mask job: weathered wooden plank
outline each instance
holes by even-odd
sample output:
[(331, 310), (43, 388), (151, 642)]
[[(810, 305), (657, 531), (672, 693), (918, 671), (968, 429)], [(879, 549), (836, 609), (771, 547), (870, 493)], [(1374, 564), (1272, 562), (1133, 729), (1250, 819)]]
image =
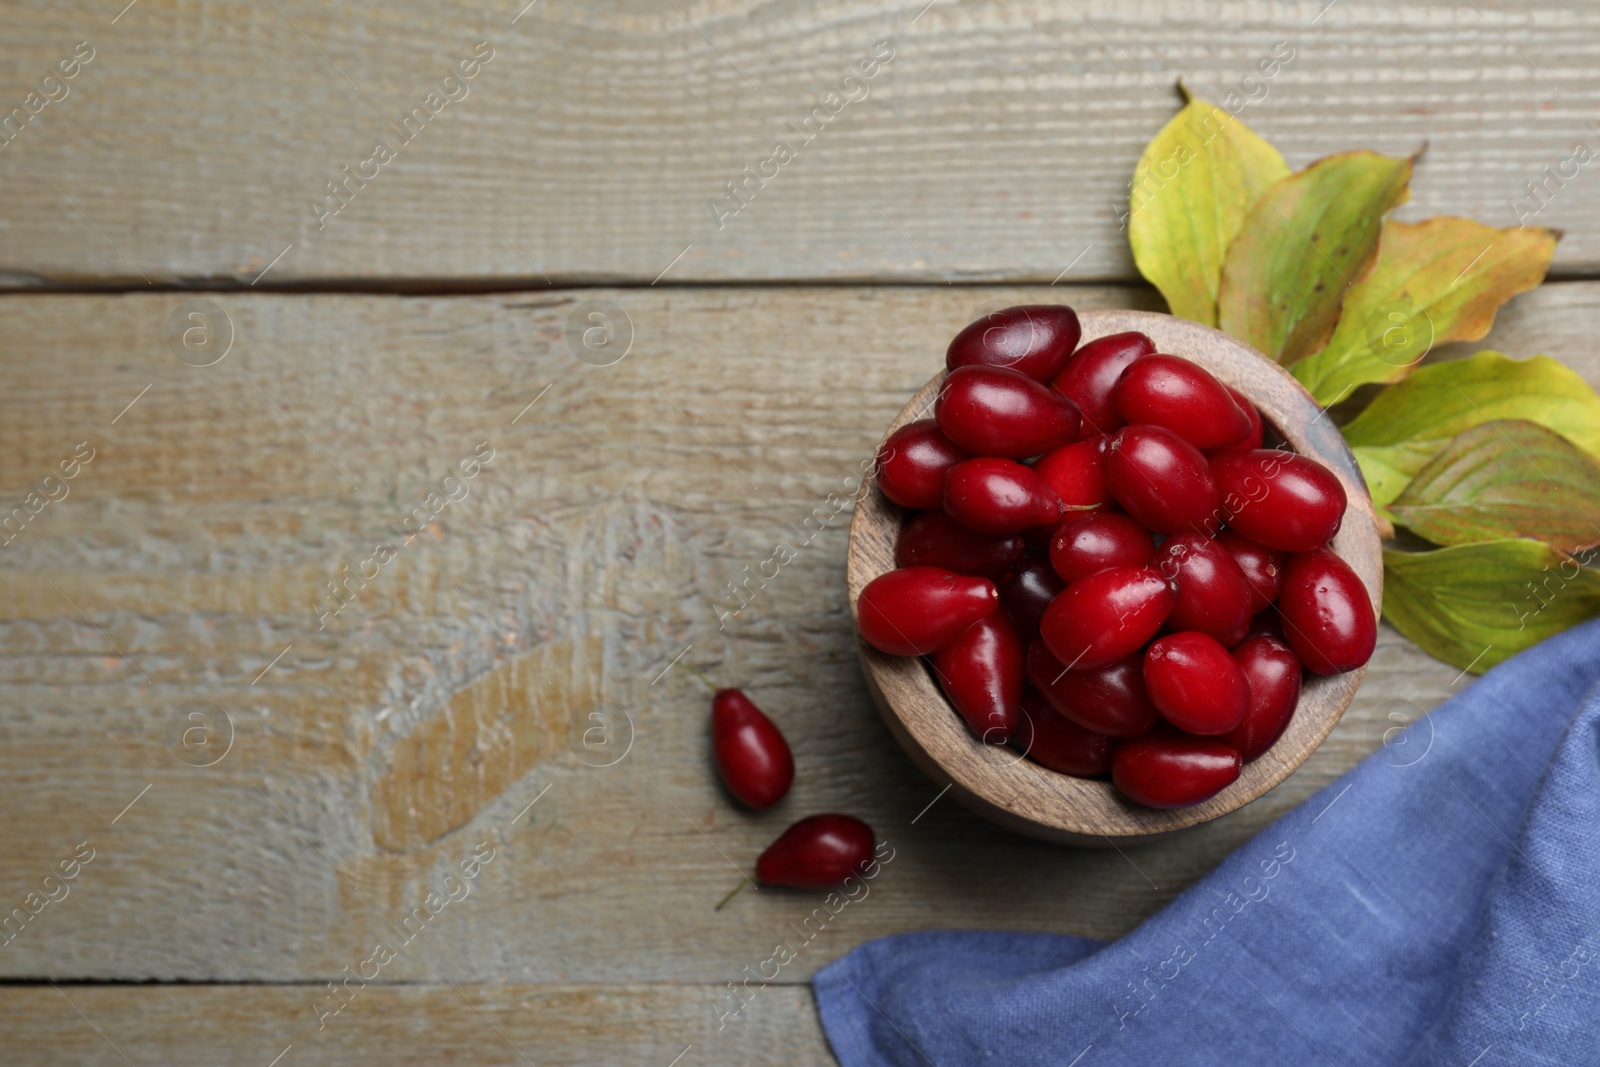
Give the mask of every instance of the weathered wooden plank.
[(645, 1064), (655, 1067), (719, 1063), (790, 1067), (832, 1064), (809, 989), (791, 985), (762, 988), (738, 1016), (721, 1026), (705, 1008), (717, 995), (713, 988), (688, 985), (580, 986), (475, 985), (465, 982), (419, 986), (350, 985), (344, 1010), (323, 1019), (316, 1007), (331, 996), (323, 986), (61, 986), (13, 987), (0, 991), (0, 1047), (9, 1066), (73, 1064), (82, 1067), (152, 1067), (236, 1064), (309, 1066), (380, 1062), (401, 1067), (568, 1065)]
[[(1359, 697), (1329, 741), (1283, 786), (1233, 817), (1126, 854), (1063, 849), (1002, 834), (956, 807), (908, 764), (870, 707), (857, 669), (843, 584), (846, 513), (833, 514), (894, 412), (941, 364), (944, 339), (986, 304), (1065, 298), (1081, 306), (1149, 303), (1143, 289), (883, 288), (618, 290), (463, 298), (212, 294), (233, 325), (232, 350), (209, 368), (180, 362), (163, 334), (186, 295), (18, 296), (0, 300), (0, 522), (24, 509), (0, 557), (0, 915), (37, 910), (0, 940), (0, 976), (305, 981), (356, 970), (378, 941), (406, 938), (384, 981), (737, 982), (784, 941), (801, 941), (781, 980), (797, 981), (866, 938), (930, 926), (1029, 928), (1111, 937), (1129, 929), (1256, 830), (1379, 745), (1394, 719), (1414, 717), (1450, 693), (1458, 675), (1386, 630)], [(747, 890), (720, 913), (711, 908), (790, 818), (822, 810), (851, 810), (872, 822), (894, 851), (867, 898), (816, 918), (816, 895)], [(762, 816), (736, 811), (713, 783), (705, 734), (707, 695), (688, 674), (661, 671), (680, 653), (724, 683), (745, 685), (790, 734), (800, 769), (792, 797)], [(1517, 300), (1492, 339), (1511, 352), (1549, 351), (1600, 382), (1589, 326), (1600, 285), (1559, 284)], [(632, 348), (620, 362), (581, 341), (602, 301), (631, 322)], [(93, 854), (47, 905), (44, 880), (84, 844)], [(71, 477), (40, 484), (85, 442), (95, 451)], [(782, 540), (798, 552), (782, 569), (761, 568)], [(327, 583), (350, 582), (337, 614)]]
[[(324, 281), (506, 283), (751, 279), (1053, 280), (1071, 263), (1075, 278), (1132, 279), (1118, 207), (1139, 150), (1176, 108), (1175, 81), (1235, 108), (1298, 164), (1353, 146), (1406, 154), (1428, 141), (1405, 218), (1456, 212), (1506, 226), (1521, 216), (1568, 230), (1555, 269), (1570, 272), (1600, 269), (1600, 186), (1580, 161), (1561, 169), (1579, 140), (1600, 148), (1589, 122), (1600, 100), (1600, 9), (1580, 1), (1484, 5), (1465, 0), (1292, 0), (968, 3), (757, 3), (747, 0), (592, 5), (571, 0), (480, 2), (238, 5), (217, 0), (144, 0), (114, 20), (103, 5), (36, 1), (8, 11), (0, 116), (24, 105), (40, 80), (87, 40), (94, 57), (74, 74), (0, 152), (0, 270), (11, 284), (223, 280), (295, 283)], [(1514, 209), (1530, 181), (1549, 182), (1545, 198)], [(461, 61), (475, 76), (439, 87)], [(778, 141), (796, 154), (779, 165)]]

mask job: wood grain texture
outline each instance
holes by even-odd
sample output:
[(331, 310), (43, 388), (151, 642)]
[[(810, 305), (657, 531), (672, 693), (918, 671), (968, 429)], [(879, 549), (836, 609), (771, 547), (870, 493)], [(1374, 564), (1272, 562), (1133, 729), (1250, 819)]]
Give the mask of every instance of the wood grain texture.
[[(115, 21), (99, 0), (35, 0), (10, 6), (0, 54), (0, 114), (8, 113), (82, 39), (96, 56), (0, 153), (0, 272), (8, 283), (248, 282), (269, 271), (261, 284), (515, 284), (735, 280), (1054, 280), (1070, 263), (1077, 279), (1134, 278), (1119, 217), (1138, 153), (1177, 108), (1176, 80), (1219, 104), (1238, 91), (1242, 118), (1281, 148), (1293, 167), (1354, 146), (1401, 156), (1428, 142), (1403, 219), (1460, 213), (1501, 227), (1525, 219), (1567, 230), (1554, 264), (1557, 274), (1600, 270), (1600, 178), (1573, 164), (1532, 202), (1526, 187), (1598, 137), (1588, 124), (1600, 102), (1600, 9), (1585, 1), (1480, 3), (1469, 0), (1295, 0), (963, 3), (700, 0), (673, 5), (647, 0), (543, 0), (514, 21), (524, 2), (257, 4), (231, 0), (142, 0)], [(495, 57), (407, 143), (393, 130), (481, 40)], [(894, 58), (810, 135), (794, 132), (880, 41), (893, 41)], [(382, 139), (397, 155), (346, 186), (339, 214), (319, 221), (310, 205), (369, 158)], [(797, 158), (757, 175), (783, 139)], [(1258, 76), (1275, 52), (1293, 56), (1270, 80)]]
[[(0, 858), (0, 917), (12, 914), (83, 841), (96, 850), (61, 901), (43, 906), (0, 946), (0, 976), (320, 983), (355, 968), (484, 843), (496, 855), (383, 972), (383, 982), (682, 983), (714, 991), (812, 930), (781, 981), (798, 981), (867, 938), (934, 926), (1059, 931), (1111, 938), (1130, 929), (1272, 819), (1381, 745), (1387, 732), (1450, 695), (1458, 675), (1385, 628), (1359, 695), (1324, 745), (1278, 789), (1233, 815), (1127, 854), (1070, 850), (994, 831), (914, 769), (872, 710), (857, 665), (843, 574), (850, 493), (890, 419), (938, 367), (946, 338), (988, 306), (1065, 298), (1079, 307), (1150, 306), (1146, 289), (890, 288), (603, 290), (472, 298), (210, 294), (235, 325), (233, 349), (207, 369), (180, 363), (163, 340), (168, 316), (193, 294), (16, 296), (0, 300), (0, 521), (86, 440), (96, 455), (0, 549)], [(711, 907), (791, 818), (827, 809), (860, 814), (897, 850), (865, 898), (820, 923), (814, 894), (747, 890), (719, 914)], [(680, 654), (719, 680), (744, 686), (790, 736), (800, 771), (790, 798), (761, 816), (735, 810), (711, 776), (704, 687), (667, 664)], [(1600, 286), (1566, 283), (1518, 298), (1490, 338), (1511, 353), (1551, 352), (1600, 383), (1589, 330)], [(609, 368), (578, 361), (568, 345), (568, 321), (599, 300), (617, 304), (632, 321), (632, 350)], [(482, 442), (495, 454), (407, 545), (396, 531)], [(389, 541), (398, 554), (320, 629), (329, 580), (344, 580)], [(191, 710), (232, 717), (232, 746), (214, 766), (192, 730)], [(780, 541), (797, 549), (788, 565), (764, 567)]]
[(700, 1007), (716, 991), (688, 985), (481, 985), (443, 984), (354, 988), (348, 1006), (319, 1030), (315, 1003), (330, 994), (320, 985), (259, 986), (17, 987), (0, 990), (0, 1044), (8, 1067), (128, 1067), (188, 1067), (237, 1063), (265, 1067), (280, 1055), (279, 1067), (380, 1063), (402, 1067), (486, 1067), (650, 1065), (732, 1063), (764, 1067), (808, 1067), (832, 1064), (809, 988), (789, 985), (763, 988), (742, 1012), (720, 1028)]
[[(878, 652), (863, 641), (858, 644), (868, 688), (887, 725), (914, 761), (934, 778), (950, 781), (952, 797), (1007, 829), (1063, 844), (1110, 847), (1167, 835), (1241, 809), (1287, 778), (1329, 734), (1359, 687), (1366, 668), (1324, 678), (1307, 672), (1295, 716), (1275, 745), (1245, 767), (1235, 782), (1202, 803), (1173, 810), (1154, 810), (1130, 801), (1107, 781), (1079, 779), (1048, 770), (1004, 746), (988, 744), (973, 736), (949, 703), (923, 657), (899, 657)], [(1133, 330), (1147, 334), (1160, 352), (1183, 355), (1251, 399), (1271, 431), (1298, 452), (1324, 464), (1341, 481), (1350, 506), (1330, 548), (1351, 566), (1370, 593), (1374, 615), (1381, 609), (1383, 577), (1382, 552), (1371, 501), (1352, 451), (1310, 395), (1288, 372), (1249, 346), (1217, 330), (1162, 313), (1098, 310), (1081, 314), (1084, 342)], [(870, 484), (863, 486), (851, 524), (847, 571), (853, 619), (859, 620), (859, 595), (869, 582), (895, 568), (894, 546), (906, 513)], [(943, 377), (941, 372), (929, 381), (886, 428), (885, 436), (932, 411)]]

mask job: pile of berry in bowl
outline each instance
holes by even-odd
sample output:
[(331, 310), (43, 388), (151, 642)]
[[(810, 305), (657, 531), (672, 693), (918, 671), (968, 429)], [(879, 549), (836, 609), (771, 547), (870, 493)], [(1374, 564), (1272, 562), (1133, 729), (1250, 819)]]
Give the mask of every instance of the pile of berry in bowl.
[(1151, 836), (1231, 811), (1276, 785), (1314, 750), (1349, 702), (1376, 641), (1382, 562), (1371, 506), (1353, 459), (1330, 421), (1285, 371), (1239, 342), (1199, 324), (1147, 312), (1087, 312), (1082, 319), (1066, 306), (1033, 305), (991, 313), (963, 329), (948, 346), (946, 369), (907, 406), (880, 448), (874, 484), (864, 487), (852, 528), (849, 586), (869, 686), (897, 738), (930, 775), (948, 780), (963, 801), (1009, 826), (1059, 840)]

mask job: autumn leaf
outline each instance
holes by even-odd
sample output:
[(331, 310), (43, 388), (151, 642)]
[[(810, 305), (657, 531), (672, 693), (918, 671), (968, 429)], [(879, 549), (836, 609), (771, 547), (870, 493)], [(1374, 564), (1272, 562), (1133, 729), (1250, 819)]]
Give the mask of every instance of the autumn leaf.
[(1358, 151), (1329, 156), (1269, 187), (1252, 187), (1258, 199), (1225, 256), (1218, 296), (1219, 327), (1281, 363), (1291, 364), (1322, 348), (1333, 334), (1347, 290), (1367, 273), (1376, 257), (1384, 215), (1408, 198), (1412, 161)]
[(1581, 566), (1575, 558), (1534, 540), (1511, 539), (1475, 543), (1420, 553), (1385, 551), (1385, 585), (1384, 616), (1392, 625), (1431, 655), (1477, 674), (1539, 641), (1600, 613), (1600, 574)]
[(1212, 326), (1217, 324), (1217, 295), (1225, 254), (1258, 197), (1252, 188), (1267, 188), (1290, 173), (1280, 153), (1229, 112), (1192, 98), (1149, 144), (1135, 169), (1129, 204), (1129, 240), (1139, 271), (1163, 293), (1173, 314)]
[(1376, 263), (1370, 275), (1349, 289), (1334, 336), (1325, 348), (1293, 366), (1293, 373), (1325, 407), (1344, 399), (1360, 384), (1396, 382), (1404, 378), (1434, 345), (1457, 341), (1477, 341), (1487, 334), (1499, 307), (1514, 296), (1538, 286), (1546, 275), (1558, 238), (1556, 231), (1535, 227), (1498, 229), (1464, 218), (1438, 217), (1414, 225), (1389, 220), (1383, 227)]
[(1484, 423), (1458, 434), (1415, 477), (1389, 508), (1396, 520), (1427, 539), (1443, 546), (1517, 537), (1534, 538), (1571, 553), (1600, 543), (1600, 462), (1559, 435), (1530, 421), (1511, 420)]
[(1600, 544), (1600, 397), (1573, 371), (1545, 356), (1517, 361), (1492, 351), (1419, 369), (1420, 361), (1437, 344), (1482, 339), (1507, 300), (1542, 283), (1560, 234), (1541, 228), (1496, 229), (1464, 218), (1437, 218), (1414, 224), (1384, 221), (1408, 197), (1414, 161), (1358, 151), (1332, 155), (1292, 174), (1279, 153), (1234, 117), (1204, 101), (1189, 100), (1146, 148), (1130, 185), (1128, 228), (1135, 262), (1177, 315), (1220, 328), (1286, 366), (1323, 406), (1332, 406), (1363, 384), (1389, 384), (1343, 431), (1368, 483), (1381, 529), (1392, 535), (1391, 521), (1445, 547), (1429, 552), (1385, 551), (1385, 618), (1425, 650), (1468, 671), (1480, 672), (1538, 641), (1600, 613), (1600, 572), (1588, 571), (1568, 551), (1592, 554)]
[[(1415, 472), (1389, 463), (1389, 454), (1380, 450), (1351, 446), (1374, 504), (1374, 509), (1379, 518), (1391, 525), (1397, 521), (1386, 506), (1399, 496), (1409, 483)], [(1386, 530), (1380, 522), (1380, 530), (1386, 538), (1392, 536), (1392, 531)]]
[(1600, 457), (1600, 398), (1577, 373), (1545, 355), (1517, 361), (1492, 350), (1468, 358), (1421, 367), (1406, 379), (1383, 390), (1362, 413), (1343, 428), (1344, 435), (1356, 454), (1375, 502), (1381, 506), (1394, 502), (1408, 483), (1455, 435), (1491, 420), (1523, 419), (1552, 430), (1592, 456)]

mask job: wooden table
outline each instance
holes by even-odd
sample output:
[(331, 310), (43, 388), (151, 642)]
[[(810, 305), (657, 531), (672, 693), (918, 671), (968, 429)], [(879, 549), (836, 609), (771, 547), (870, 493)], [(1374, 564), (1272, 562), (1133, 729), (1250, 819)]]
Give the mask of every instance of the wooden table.
[[(1405, 153), (1428, 141), (1405, 219), (1455, 212), (1510, 226), (1524, 184), (1596, 138), (1600, 12), (1592, 4), (1393, 0), (1102, 3), (760, 4), (731, 0), (350, 3), (80, 0), (8, 6), (0, 106), (31, 109), (28, 92), (63, 60), (74, 72), (0, 150), (1, 512), (13, 516), (3, 545), (0, 908), (15, 909), (0, 959), (0, 1058), (6, 1064), (793, 1064), (830, 1062), (806, 980), (865, 939), (940, 925), (1121, 935), (1269, 822), (1468, 681), (1386, 629), (1361, 695), (1327, 744), (1286, 784), (1250, 808), (1190, 834), (1125, 853), (1055, 848), (997, 832), (951, 803), (897, 751), (862, 691), (844, 597), (845, 494), (890, 417), (939, 364), (945, 340), (982, 307), (1028, 300), (1159, 308), (1133, 271), (1115, 208), (1140, 148), (1176, 107), (1175, 79), (1218, 101), (1283, 40), (1295, 56), (1242, 113), (1297, 165), (1350, 146)], [(896, 849), (870, 897), (840, 913), (740, 1012), (731, 993), (813, 909), (812, 896), (764, 890), (711, 909), (788, 819), (822, 809), (859, 813)], [(1600, 178), (1584, 170), (1549, 196), (1536, 221), (1566, 229), (1551, 284), (1508, 308), (1485, 346), (1558, 356), (1599, 384)], [(674, 660), (748, 689), (788, 732), (800, 767), (792, 797), (760, 817), (730, 807), (708, 767), (706, 692)], [(742, 604), (730, 593), (811, 515), (822, 529)], [(796, 157), (731, 201), (726, 183), (756, 172), (784, 138)], [(848, 104), (803, 125), (841, 85)]]

